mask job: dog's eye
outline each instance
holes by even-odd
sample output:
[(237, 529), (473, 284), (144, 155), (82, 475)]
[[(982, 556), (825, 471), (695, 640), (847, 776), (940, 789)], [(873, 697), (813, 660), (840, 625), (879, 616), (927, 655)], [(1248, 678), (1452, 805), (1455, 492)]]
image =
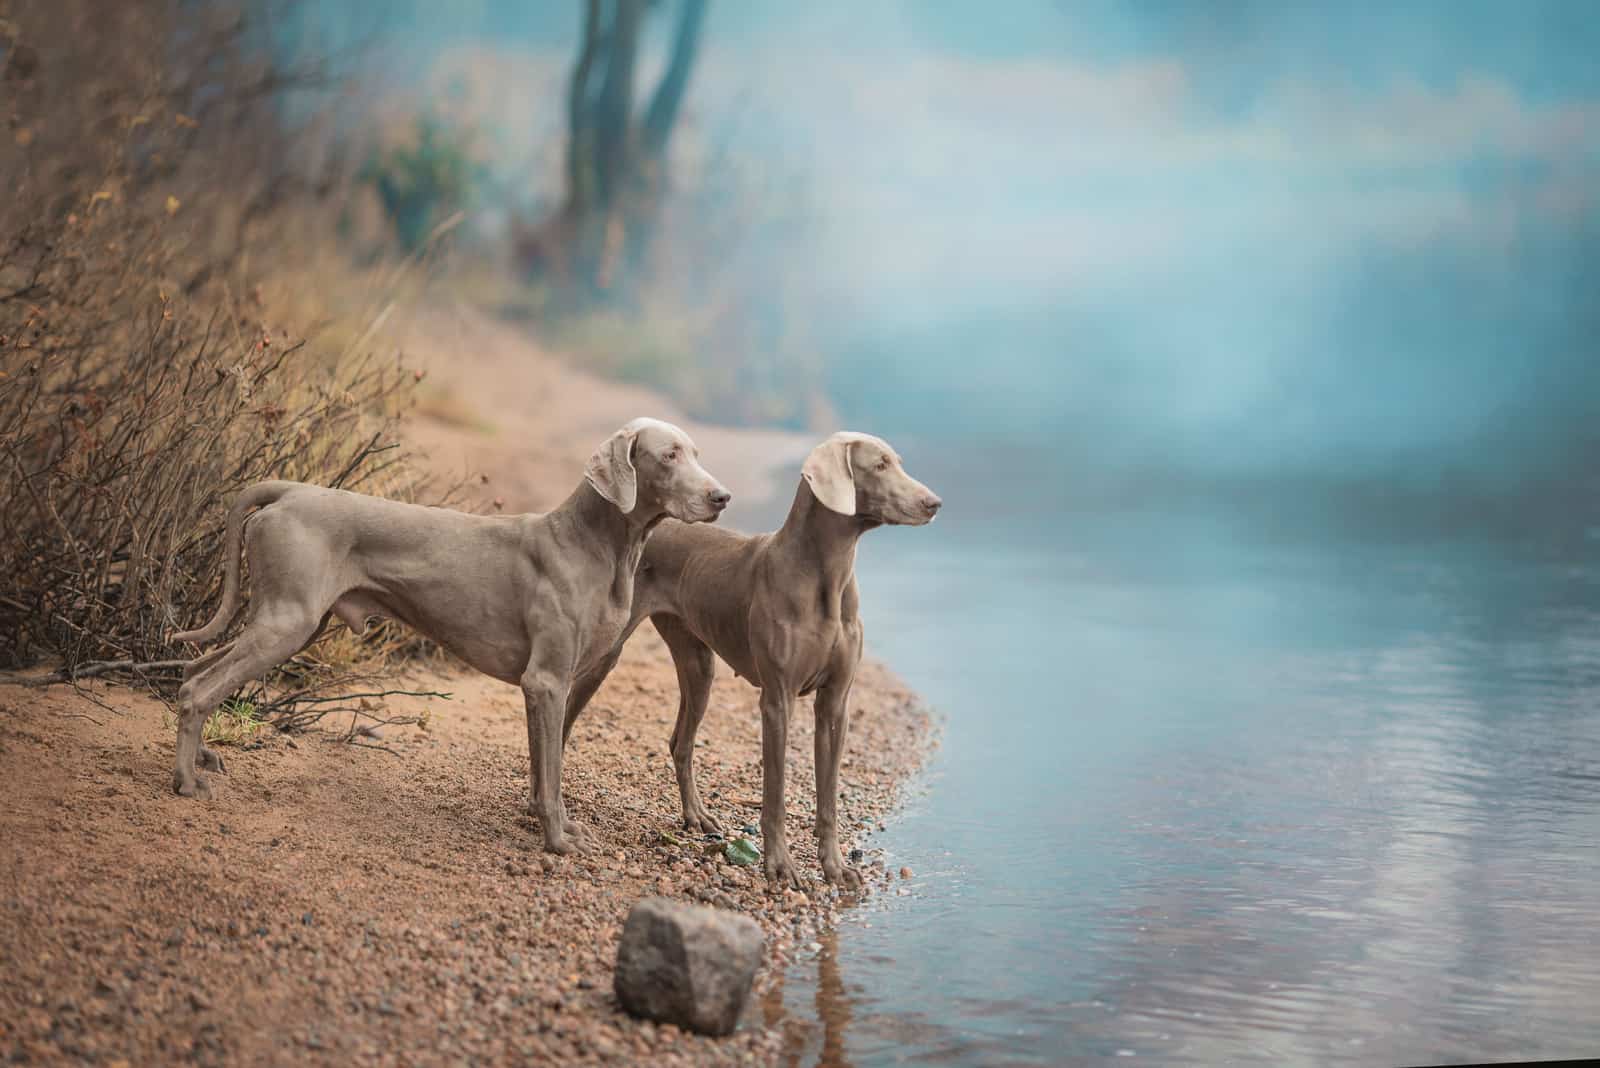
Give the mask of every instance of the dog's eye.
[(887, 471), (891, 465), (891, 461), (886, 457), (881, 460), (877, 466), (878, 471)]
[(662, 460), (667, 463), (671, 463), (676, 462), (679, 457), (679, 452), (675, 449), (667, 451)]

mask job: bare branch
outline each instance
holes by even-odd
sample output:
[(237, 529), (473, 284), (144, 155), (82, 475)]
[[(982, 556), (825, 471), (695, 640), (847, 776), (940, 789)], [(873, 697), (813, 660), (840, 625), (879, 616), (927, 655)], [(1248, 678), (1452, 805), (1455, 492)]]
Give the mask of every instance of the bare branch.
[(63, 668), (47, 676), (20, 680), (25, 685), (40, 687), (61, 683), (70, 683), (115, 672), (136, 672), (180, 669), (188, 664), (188, 660), (167, 660), (140, 662), (132, 660), (117, 660), (82, 663), (72, 668)]

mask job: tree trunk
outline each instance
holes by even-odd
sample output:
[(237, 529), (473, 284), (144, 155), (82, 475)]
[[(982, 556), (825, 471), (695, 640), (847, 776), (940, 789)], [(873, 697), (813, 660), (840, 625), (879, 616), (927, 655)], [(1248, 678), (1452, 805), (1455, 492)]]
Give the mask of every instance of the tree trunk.
[(620, 268), (637, 264), (654, 228), (667, 146), (684, 98), (696, 56), (708, 0), (682, 0), (669, 64), (641, 122), (635, 122), (634, 97), (640, 33), (651, 0), (587, 0), (580, 50), (568, 84), (567, 192), (563, 215), (576, 276), (591, 289), (610, 289)]
[(642, 148), (644, 155), (653, 162), (663, 156), (686, 90), (697, 52), (701, 29), (709, 0), (683, 0), (670, 63), (652, 99), (643, 127)]
[(594, 122), (597, 205), (601, 211), (610, 213), (628, 176), (631, 153), (630, 131), (639, 32), (646, 0), (615, 0), (607, 42), (605, 78), (595, 108)]
[(632, 193), (628, 207), (624, 254), (629, 271), (641, 270), (658, 228), (663, 201), (667, 194), (667, 147), (672, 132), (676, 126), (697, 53), (708, 0), (682, 0), (669, 64), (654, 93), (639, 133)]
[(568, 85), (568, 140), (566, 157), (567, 187), (566, 210), (569, 215), (575, 217), (585, 212), (593, 202), (593, 133), (590, 121), (590, 81), (600, 44), (600, 0), (587, 0), (581, 48)]

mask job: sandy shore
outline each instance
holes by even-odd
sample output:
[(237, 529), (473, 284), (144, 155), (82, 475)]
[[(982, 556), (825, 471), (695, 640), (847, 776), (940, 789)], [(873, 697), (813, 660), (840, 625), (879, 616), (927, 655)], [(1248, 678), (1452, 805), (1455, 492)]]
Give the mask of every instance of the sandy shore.
[[(598, 834), (604, 848), (586, 857), (548, 857), (524, 808), (528, 767), (520, 694), (476, 674), (416, 670), (407, 685), (451, 693), (451, 700), (394, 700), (393, 714), (430, 713), (425, 727), (386, 728), (379, 750), (348, 744), (345, 721), (292, 737), (265, 730), (251, 747), (225, 749), (228, 773), (212, 777), (216, 799), (198, 804), (170, 794), (173, 717), (161, 701), (117, 684), (38, 689), (0, 675), (0, 1056), (40, 1063), (498, 1063), (538, 1058), (667, 1064), (772, 1063), (782, 1037), (751, 1014), (738, 1034), (716, 1041), (634, 1021), (618, 1011), (610, 984), (616, 937), (631, 902), (649, 893), (709, 901), (751, 913), (769, 932), (764, 987), (842, 902), (818, 882), (808, 895), (769, 893), (758, 872), (733, 867), (678, 830), (678, 800), (666, 747), (676, 706), (676, 680), (663, 644), (644, 627), (574, 733), (564, 786), (570, 810)], [(405, 325), (402, 342), (439, 390), (406, 432), (430, 465), (447, 476), (480, 471), (508, 510), (546, 508), (569, 492), (593, 443), (627, 418), (647, 412), (685, 423), (711, 467), (735, 490), (772, 492), (771, 467), (799, 462), (809, 438), (701, 428), (649, 393), (595, 380), (554, 362), (506, 327), (465, 312), (433, 314)], [(852, 832), (878, 824), (928, 750), (930, 722), (913, 697), (884, 667), (869, 664), (856, 687), (841, 809)], [(714, 689), (697, 763), (708, 806), (732, 828), (756, 824), (760, 790), (757, 692), (724, 670)], [(814, 878), (812, 728), (805, 701), (791, 726), (788, 830), (797, 863)]]

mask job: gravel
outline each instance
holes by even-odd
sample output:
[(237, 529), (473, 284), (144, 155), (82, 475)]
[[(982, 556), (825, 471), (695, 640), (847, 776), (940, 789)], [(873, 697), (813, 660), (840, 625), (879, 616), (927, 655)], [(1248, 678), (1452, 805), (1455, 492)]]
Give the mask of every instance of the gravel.
[[(645, 628), (574, 731), (564, 785), (568, 807), (605, 845), (590, 856), (545, 855), (536, 822), (525, 814), (527, 764), (520, 694), (479, 675), (413, 675), (415, 688), (453, 691), (455, 700), (432, 702), (428, 729), (395, 728), (385, 740), (396, 756), (343, 744), (341, 729), (264, 737), (258, 750), (228, 752), (228, 774), (210, 776), (217, 797), (201, 804), (170, 794), (172, 726), (164, 705), (134, 691), (96, 682), (83, 697), (64, 687), (26, 689), (0, 675), (0, 775), (8, 800), (0, 809), (0, 1060), (302, 1064), (434, 1064), (528, 1060), (696, 1065), (776, 1063), (782, 1028), (764, 1018), (763, 993), (797, 954), (810, 948), (850, 902), (820, 880), (813, 840), (814, 795), (802, 785), (789, 791), (788, 834), (796, 864), (811, 881), (803, 893), (769, 888), (759, 872), (705, 853), (710, 837), (682, 830), (666, 742), (676, 709), (676, 679), (663, 645)], [(612, 972), (620, 928), (633, 902), (647, 894), (707, 903), (751, 916), (765, 932), (766, 960), (740, 1030), (719, 1040), (632, 1019), (616, 1004)], [(890, 674), (869, 663), (855, 687), (843, 826), (877, 826), (895, 809), (898, 788), (929, 751), (930, 717)], [(760, 786), (757, 692), (736, 678), (717, 681), (696, 759), (703, 797), (729, 830), (755, 823)], [(790, 735), (789, 782), (812, 782), (810, 716), (796, 715)], [(885, 892), (892, 880), (880, 859), (862, 868), (869, 894)]]

